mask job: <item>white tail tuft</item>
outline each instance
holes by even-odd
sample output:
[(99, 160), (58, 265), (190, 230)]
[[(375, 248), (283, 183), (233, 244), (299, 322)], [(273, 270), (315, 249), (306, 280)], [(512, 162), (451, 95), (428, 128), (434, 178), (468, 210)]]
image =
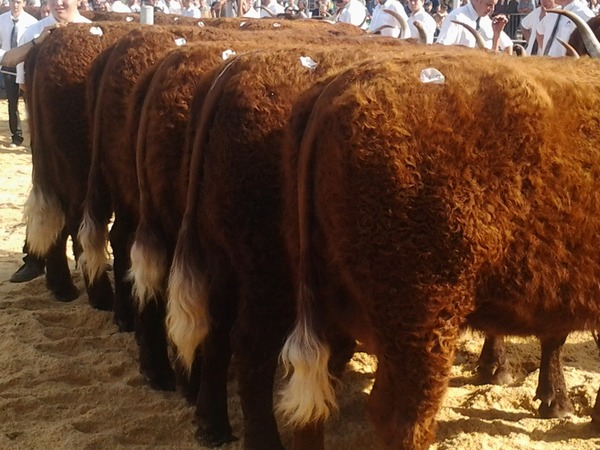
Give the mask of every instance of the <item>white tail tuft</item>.
[(24, 208), (24, 220), (27, 225), (27, 244), (30, 251), (36, 255), (45, 256), (62, 231), (65, 225), (65, 216), (57, 198), (52, 195), (45, 195), (39, 188), (34, 185), (30, 191), (29, 195)]
[(291, 371), (291, 376), (281, 392), (277, 408), (287, 419), (288, 424), (295, 426), (305, 426), (311, 423), (325, 421), (329, 416), (332, 409), (337, 409), (336, 397), (328, 367), (330, 352), (328, 346), (322, 343), (309, 329), (304, 318), (301, 318), (288, 338), (281, 352), (281, 358), (287, 376)]
[(177, 349), (178, 354), (187, 370), (191, 369), (196, 349), (202, 342), (208, 333), (209, 327), (208, 299), (203, 275), (193, 268), (193, 265), (182, 263), (180, 259), (175, 259), (171, 271), (169, 279), (166, 326), (169, 337)]
[(108, 243), (108, 231), (106, 226), (101, 227), (85, 212), (78, 234), (78, 238), (83, 248), (83, 252), (79, 259), (82, 270), (92, 284), (101, 274), (105, 272), (109, 264)]
[(154, 245), (146, 245), (140, 242), (136, 239), (133, 244), (130, 252), (131, 266), (129, 273), (129, 277), (133, 282), (133, 295), (138, 307), (139, 312), (143, 310), (149, 301), (156, 299), (159, 294), (164, 292), (165, 283), (167, 275), (167, 257), (164, 248)]

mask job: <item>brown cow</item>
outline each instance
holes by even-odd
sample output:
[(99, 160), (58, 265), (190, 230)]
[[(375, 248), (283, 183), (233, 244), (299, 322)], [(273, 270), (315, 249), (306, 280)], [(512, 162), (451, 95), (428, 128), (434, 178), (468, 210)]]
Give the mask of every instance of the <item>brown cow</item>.
[[(133, 163), (134, 159), (133, 146), (129, 144), (135, 141), (136, 126), (123, 127), (125, 104), (132, 84), (139, 75), (141, 69), (167, 49), (174, 47), (173, 39), (163, 34), (155, 27), (135, 31), (120, 41), (107, 62), (98, 96), (99, 100), (94, 115), (96, 122), (94, 129), (92, 166), (90, 172), (84, 218), (80, 232), (86, 258), (85, 268), (90, 279), (94, 279), (105, 270), (107, 258), (105, 251), (108, 221), (114, 209), (115, 219), (110, 235), (114, 258), (116, 292), (115, 317), (122, 330), (130, 327), (129, 301), (130, 287), (124, 277), (129, 265), (128, 255), (131, 235), (138, 221), (137, 205), (138, 195), (136, 176)], [(167, 264), (160, 272), (151, 270), (132, 272), (137, 277), (136, 284), (141, 313), (136, 328), (136, 335), (140, 344), (140, 368), (152, 386), (161, 389), (173, 389), (173, 376), (167, 356), (166, 343), (162, 335), (162, 303), (147, 300), (162, 296), (161, 285), (168, 268)], [(170, 28), (168, 32), (193, 40), (200, 39), (209, 40), (246, 41), (251, 42), (246, 49), (284, 40), (293, 37), (295, 42), (299, 39), (295, 30), (286, 28), (255, 33), (249, 31), (228, 33), (212, 28), (193, 28), (190, 35), (188, 27)], [(311, 27), (311, 33), (300, 38), (309, 42), (329, 39), (329, 26)], [(162, 114), (162, 124), (168, 127), (175, 127), (167, 115)], [(138, 266), (150, 267), (150, 262), (157, 263), (161, 260), (148, 260)], [(179, 216), (174, 214), (172, 221)]]
[[(32, 253), (47, 257), (47, 285), (58, 299), (68, 301), (77, 297), (77, 291), (71, 279), (65, 252), (66, 241), (69, 235), (73, 238), (75, 255), (79, 256), (80, 251), (76, 236), (81, 216), (81, 205), (84, 194), (90, 155), (88, 137), (89, 129), (84, 101), (86, 77), (93, 60), (105, 48), (130, 29), (130, 25), (121, 23), (115, 24), (106, 22), (101, 24), (73, 24), (56, 30), (44, 42), (36, 52), (30, 52), (26, 60), (26, 77), (29, 119), (32, 136), (33, 184), (25, 209), (28, 226), (27, 242)], [(86, 284), (92, 305), (106, 310), (113, 305), (109, 279), (105, 275), (94, 284)]]
[[(290, 224), (299, 224), (288, 240), (298, 259), (298, 322), (281, 355), (294, 370), (280, 405), (298, 427), (326, 419), (335, 397), (326, 367), (329, 353), (326, 334), (335, 328), (361, 340), (379, 357), (376, 379), (370, 399), (371, 416), (387, 448), (426, 449), (434, 438), (436, 413), (445, 389), (459, 327), (465, 323), (491, 334), (534, 335), (543, 340), (561, 340), (571, 331), (598, 327), (600, 263), (593, 240), (600, 230), (598, 185), (598, 134), (595, 125), (600, 119), (600, 86), (595, 76), (600, 66), (594, 61), (502, 60), (482, 56), (464, 58), (460, 64), (439, 60), (435, 66), (447, 76), (444, 85), (427, 85), (419, 82), (420, 63), (401, 60), (359, 65), (338, 77), (297, 114), (311, 119), (299, 124), (291, 137), (288, 160)], [(349, 292), (345, 301), (324, 295), (323, 288), (334, 282)], [(294, 161), (300, 151), (297, 179)], [(591, 416), (600, 418), (598, 403)]]
[[(167, 328), (186, 366), (191, 366), (201, 341), (202, 369), (210, 365), (221, 377), (202, 378), (201, 391), (219, 390), (225, 396), (225, 377), (230, 350), (234, 352), (245, 426), (245, 448), (282, 448), (272, 410), (273, 383), (278, 354), (293, 317), (292, 280), (281, 227), (281, 190), (282, 137), (294, 102), (306, 88), (351, 63), (382, 51), (364, 41), (362, 46), (349, 47), (339, 44), (327, 51), (312, 47), (306, 51), (299, 50), (261, 51), (239, 56), (223, 68), (204, 100), (195, 135), (186, 208), (178, 239), (170, 277)], [(200, 395), (198, 403), (197, 418), (198, 427), (197, 436), (201, 442), (218, 442), (220, 436), (227, 437), (227, 427), (214, 421), (214, 411), (202, 404)], [(316, 448), (322, 445), (322, 430), (310, 428), (297, 435), (298, 441)], [(167, 259), (155, 242), (147, 246), (146, 261), (159, 261)], [(301, 58), (306, 53), (318, 63), (314, 70), (302, 65)], [(346, 353), (338, 358), (344, 362), (351, 353), (353, 341), (345, 340)], [(163, 200), (162, 216), (173, 212)], [(393, 49), (397, 53), (410, 46), (399, 46)], [(156, 220), (157, 208), (151, 219)], [(414, 53), (424, 51), (415, 47)]]

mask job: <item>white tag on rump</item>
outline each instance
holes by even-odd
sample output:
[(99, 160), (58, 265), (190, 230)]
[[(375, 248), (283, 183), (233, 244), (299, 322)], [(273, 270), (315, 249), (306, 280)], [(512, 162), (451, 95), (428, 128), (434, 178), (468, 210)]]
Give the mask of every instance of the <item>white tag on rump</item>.
[(426, 68), (421, 71), (420, 76), (420, 80), (422, 83), (443, 84), (445, 83), (445, 76), (438, 70), (434, 68)]
[(103, 32), (101, 28), (96, 26), (92, 26), (90, 29), (90, 34), (97, 36), (102, 36), (103, 34)]
[(229, 49), (222, 52), (222, 58), (224, 61), (237, 54), (236, 53), (236, 52), (230, 49)]
[(311, 58), (307, 56), (300, 56), (300, 61), (302, 65), (310, 70), (315, 70), (318, 65), (315, 61)]

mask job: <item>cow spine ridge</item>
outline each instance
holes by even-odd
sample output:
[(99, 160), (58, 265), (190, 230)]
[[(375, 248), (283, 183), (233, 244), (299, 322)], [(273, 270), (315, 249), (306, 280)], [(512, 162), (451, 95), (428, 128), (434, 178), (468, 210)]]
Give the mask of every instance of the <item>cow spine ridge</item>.
[(52, 195), (47, 195), (38, 187), (34, 185), (30, 192), (24, 208), (24, 220), (27, 225), (26, 238), (29, 251), (38, 256), (45, 256), (52, 245), (65, 227), (65, 216), (57, 198)]

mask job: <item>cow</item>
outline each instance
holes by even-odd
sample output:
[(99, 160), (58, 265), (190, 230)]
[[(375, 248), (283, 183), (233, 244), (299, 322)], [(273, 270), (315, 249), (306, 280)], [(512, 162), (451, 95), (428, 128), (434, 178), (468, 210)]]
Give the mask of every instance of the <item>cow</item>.
[[(595, 76), (599, 67), (596, 61), (509, 60), (482, 56), (464, 57), (460, 64), (439, 60), (435, 67), (446, 75), (445, 85), (419, 83), (420, 64), (402, 59), (361, 64), (343, 73), (294, 114), (300, 119), (288, 138), (286, 169), (290, 248), (296, 258), (297, 322), (285, 345), (281, 357), (292, 373), (279, 404), (291, 423), (302, 427), (325, 420), (336, 401), (327, 367), (330, 349), (326, 335), (335, 329), (361, 340), (379, 358), (376, 379), (369, 401), (371, 417), (386, 448), (426, 449), (435, 437), (435, 416), (446, 387), (459, 327), (466, 325), (493, 335), (535, 335), (543, 341), (562, 341), (570, 331), (598, 328), (600, 266), (593, 240), (600, 230), (598, 185), (598, 135), (595, 124), (600, 120), (600, 86)], [(339, 285), (349, 295), (343, 300), (326, 295), (329, 284)], [(594, 420), (600, 418), (598, 401), (591, 414)]]
[[(115, 308), (115, 319), (121, 330), (130, 330), (133, 326), (133, 316), (130, 297), (131, 293), (130, 283), (126, 279), (126, 273), (129, 268), (129, 251), (132, 235), (138, 221), (138, 193), (135, 169), (135, 142), (137, 138), (137, 123), (129, 123), (124, 127), (129, 96), (133, 89), (133, 85), (145, 68), (161, 58), (183, 38), (183, 42), (202, 40), (235, 42), (245, 40), (254, 42), (254, 47), (281, 40), (288, 33), (287, 29), (256, 34), (248, 31), (242, 33), (208, 27), (143, 27), (122, 38), (98, 66), (102, 74), (100, 84), (91, 78), (89, 105), (95, 106), (92, 116), (94, 121), (92, 145), (92, 161), (88, 181), (87, 194), (84, 204), (84, 215), (79, 234), (84, 249), (85, 263), (83, 267), (87, 277), (94, 281), (106, 271), (108, 259), (106, 248), (108, 223), (113, 212), (116, 218), (109, 234), (114, 256), (114, 268), (116, 295)], [(147, 302), (160, 288), (148, 290), (148, 280), (136, 284), (140, 287), (137, 296), (146, 308), (142, 307), (136, 329), (136, 335), (140, 344), (140, 369), (154, 388), (170, 390), (174, 388), (174, 377), (168, 361), (165, 340), (159, 338), (161, 328), (161, 312), (152, 310), (162, 302)], [(319, 39), (320, 33), (316, 31), (306, 39)], [(162, 123), (169, 124), (170, 118), (166, 117)], [(137, 111), (132, 120), (137, 121)]]
[[(141, 110), (151, 77), (141, 75), (183, 42), (203, 40), (221, 40), (227, 37), (226, 33), (216, 29), (193, 27), (162, 27), (154, 26), (135, 30), (118, 41), (103, 70), (94, 117), (92, 160), (84, 208), (84, 215), (79, 234), (83, 246), (86, 263), (85, 267), (91, 280), (102, 274), (107, 266), (108, 258), (106, 247), (109, 220), (114, 212), (114, 222), (110, 231), (110, 242), (113, 250), (115, 290), (115, 321), (123, 332), (135, 328), (140, 351), (140, 370), (153, 388), (161, 390), (175, 390), (175, 378), (169, 362), (164, 334), (163, 315), (160, 311), (161, 303), (150, 302), (146, 308), (140, 308), (140, 314), (135, 313), (132, 297), (131, 282), (127, 277), (130, 266), (129, 253), (134, 232), (138, 222), (138, 208), (139, 196), (137, 183), (135, 151)], [(170, 118), (164, 123), (170, 123)]]
[[(422, 53), (421, 47), (403, 45), (387, 48), (369, 44), (372, 40), (364, 40), (362, 44), (353, 46), (338, 44), (331, 51), (318, 48), (259, 51), (240, 55), (223, 66), (202, 102), (193, 104), (202, 107), (195, 125), (191, 118), (190, 129), (195, 129), (191, 161), (180, 167), (190, 170), (186, 205), (177, 241), (169, 278), (167, 327), (169, 335), (186, 367), (194, 367), (199, 344), (202, 376), (196, 414), (197, 440), (206, 445), (228, 440), (231, 432), (225, 408), (207, 408), (203, 395), (216, 391), (225, 398), (225, 383), (230, 354), (234, 355), (244, 419), (244, 448), (282, 448), (273, 412), (273, 385), (278, 354), (286, 334), (293, 324), (294, 311), (292, 273), (283, 238), (281, 172), (283, 135), (294, 103), (303, 91), (353, 62), (384, 52), (388, 57), (399, 52)], [(297, 444), (312, 448), (322, 447), (322, 429), (310, 426), (296, 433)], [(353, 352), (354, 340), (342, 339), (338, 346), (343, 349), (334, 365), (339, 372)], [(168, 258), (155, 241), (146, 247), (144, 261), (162, 261)], [(158, 213), (169, 218), (174, 210), (167, 205), (175, 197), (162, 195), (163, 207), (153, 209), (152, 220), (159, 220)], [(302, 56), (310, 56), (318, 65), (302, 65)], [(205, 366), (218, 376), (205, 376)], [(170, 175), (157, 178), (172, 180), (182, 177)]]
[[(98, 54), (131, 28), (127, 23), (106, 23), (99, 24), (72, 24), (54, 31), (35, 52), (30, 52), (25, 60), (29, 123), (32, 134), (32, 155), (33, 167), (32, 186), (25, 208), (25, 216), (27, 223), (27, 240), (30, 251), (47, 259), (47, 285), (58, 300), (67, 301), (75, 299), (78, 294), (70, 276), (65, 251), (66, 242), (69, 234), (73, 239), (76, 258), (81, 252), (76, 236), (81, 214), (81, 206), (89, 164), (89, 125), (86, 119), (85, 100), (85, 82), (91, 63)], [(86, 284), (91, 304), (99, 309), (109, 309), (112, 305), (112, 293), (108, 277), (105, 275), (93, 284)]]

